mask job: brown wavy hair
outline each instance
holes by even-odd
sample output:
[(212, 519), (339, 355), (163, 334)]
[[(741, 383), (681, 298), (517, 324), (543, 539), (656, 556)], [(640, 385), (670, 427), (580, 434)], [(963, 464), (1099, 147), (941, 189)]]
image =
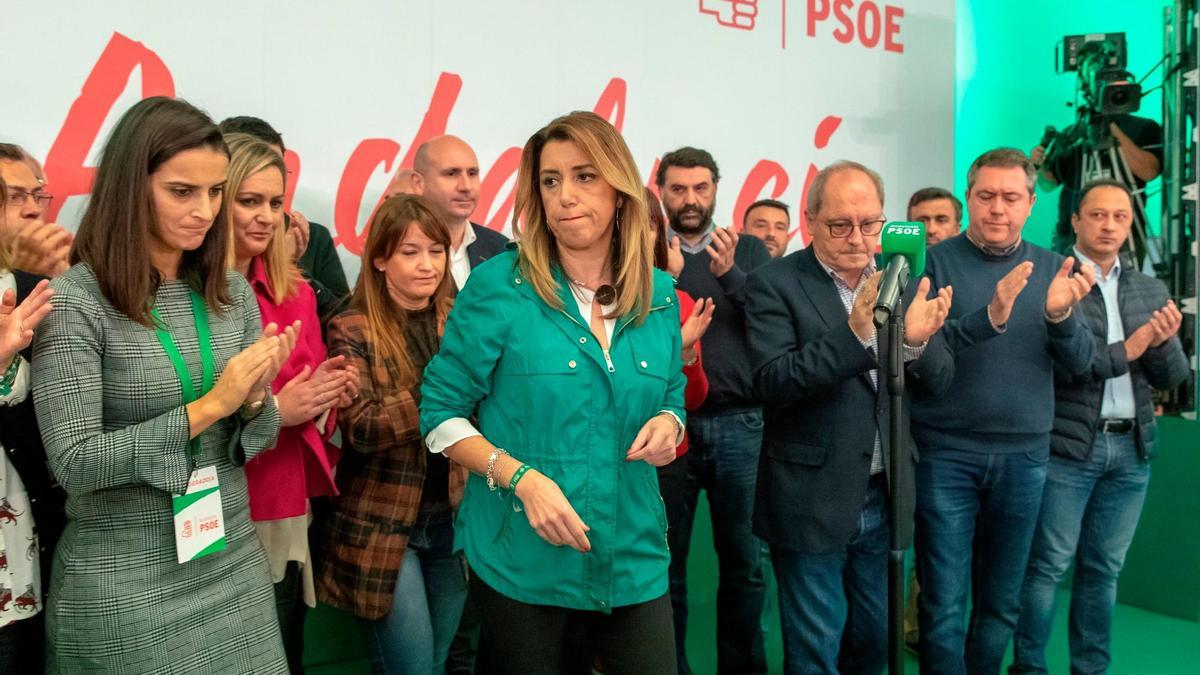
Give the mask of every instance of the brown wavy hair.
[(386, 199), (374, 213), (368, 225), (369, 230), (361, 258), (361, 270), (349, 305), (366, 316), (370, 339), (374, 341), (374, 357), (389, 369), (397, 383), (407, 386), (415, 384), (420, 378), (408, 354), (405, 333), (407, 311), (395, 304), (388, 291), (385, 273), (375, 268), (375, 260), (390, 258), (397, 250), (411, 228), (416, 227), (433, 241), (443, 245), (445, 252), (444, 274), (431, 299), (439, 326), (443, 325), (453, 303), (454, 288), (450, 265), (451, 238), (448, 228), (424, 203), (418, 195), (400, 194)]

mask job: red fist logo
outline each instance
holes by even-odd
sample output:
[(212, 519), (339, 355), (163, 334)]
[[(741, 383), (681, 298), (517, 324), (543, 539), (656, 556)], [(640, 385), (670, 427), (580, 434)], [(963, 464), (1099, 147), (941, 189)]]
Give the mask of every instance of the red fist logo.
[(709, 14), (715, 16), (719, 25), (744, 30), (753, 30), (755, 26), (758, 0), (699, 0), (699, 11), (703, 14)]

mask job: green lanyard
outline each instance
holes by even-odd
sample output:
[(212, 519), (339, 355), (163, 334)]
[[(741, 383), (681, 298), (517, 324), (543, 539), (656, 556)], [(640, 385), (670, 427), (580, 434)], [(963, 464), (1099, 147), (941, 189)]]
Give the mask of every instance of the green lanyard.
[[(190, 290), (191, 304), (199, 345), (202, 368), (202, 388), (199, 396), (195, 391), (187, 365), (174, 339), (156, 307), (150, 310), (155, 323), (157, 337), (173, 366), (181, 385), (185, 405), (191, 403), (212, 389), (215, 375), (215, 360), (213, 355), (207, 313), (207, 307), (203, 298), (194, 290)], [(188, 441), (192, 467), (197, 465), (201, 452), (199, 436)]]

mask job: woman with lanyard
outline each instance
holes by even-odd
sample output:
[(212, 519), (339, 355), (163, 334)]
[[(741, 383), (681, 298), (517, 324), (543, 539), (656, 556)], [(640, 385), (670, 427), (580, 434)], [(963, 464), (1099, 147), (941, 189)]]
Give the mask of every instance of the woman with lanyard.
[(254, 293), (238, 273), (226, 271), (228, 229), (212, 226), (222, 206), (228, 154), (219, 130), (205, 114), (185, 102), (156, 96), (135, 104), (117, 123), (104, 147), (90, 200), (75, 241), (71, 270), (53, 281), (55, 309), (38, 330), (34, 346), (35, 405), (51, 468), (68, 495), (68, 523), (55, 556), (47, 619), (47, 672), (286, 673), (266, 557), (250, 523), (243, 463), (274, 444), (280, 421), (268, 387), (290, 352), (299, 326), (262, 329)]
[[(427, 367), (421, 392), (421, 421), (429, 448), (472, 471), (456, 524), (456, 543), (463, 548), (474, 576), (472, 591), (483, 617), (484, 642), (499, 673), (557, 673), (591, 666), (591, 653), (564, 649), (564, 637), (582, 627), (609, 675), (676, 671), (671, 608), (667, 594), (667, 526), (654, 468), (672, 461), (682, 433), (684, 380), (678, 303), (670, 276), (653, 268), (653, 239), (641, 179), (627, 146), (613, 125), (593, 113), (577, 112), (558, 118), (532, 136), (524, 147), (518, 177), (514, 224), (521, 222), (519, 246), (475, 268), (447, 323), (442, 348)], [(477, 426), (467, 420), (477, 412)]]
[(361, 397), (339, 412), (345, 453), (338, 470), (339, 496), (331, 500), (332, 513), (324, 533), (324, 565), (317, 582), (322, 601), (355, 614), (375, 673), (394, 674), (444, 672), (444, 662), (461, 614), (467, 590), (462, 562), (453, 549), (453, 510), (461, 499), (467, 472), (442, 456), (430, 456), (420, 438), (417, 405), (421, 373), (438, 347), (455, 288), (449, 269), (450, 234), (446, 226), (414, 195), (400, 195), (385, 200), (372, 217), (351, 309), (335, 317), (328, 326), (330, 352), (346, 357), (361, 372)]
[(314, 292), (304, 279), (291, 254), (292, 243), (284, 231), (283, 203), (286, 168), (282, 157), (273, 147), (247, 134), (225, 134), (230, 159), (225, 190), (228, 199), (221, 224), (231, 233), (233, 268), (246, 278), (255, 294), (263, 324), (287, 325), (299, 320), (302, 326), (294, 349), (271, 385), (282, 426), (275, 446), (247, 462), (245, 469), (249, 492), (250, 515), (270, 562), (279, 620), (290, 671), (302, 672), (303, 630), (306, 607), (316, 607), (308, 534), (308, 499), (336, 493), (332, 476), (338, 450), (327, 441), (336, 428), (334, 406), (349, 403), (357, 388), (357, 373), (346, 368), (343, 356), (326, 360)]
[[(0, 245), (0, 558), (5, 562), (0, 568), (0, 673), (34, 673), (43, 671), (44, 601), (43, 551), (46, 543), (55, 541), (61, 509), (53, 503), (41, 444), (31, 413), (29, 348), (35, 328), (51, 309), (49, 301), (53, 294), (46, 280), (11, 268), (7, 249)], [(4, 224), (7, 187), (0, 178), (0, 229)]]

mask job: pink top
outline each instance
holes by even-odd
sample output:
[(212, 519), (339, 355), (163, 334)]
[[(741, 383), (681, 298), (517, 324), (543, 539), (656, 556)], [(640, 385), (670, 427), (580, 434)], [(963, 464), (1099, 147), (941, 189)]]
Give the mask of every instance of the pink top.
[[(251, 519), (257, 521), (282, 519), (305, 515), (309, 497), (337, 494), (332, 472), (340, 453), (328, 440), (336, 427), (335, 412), (331, 410), (323, 430), (318, 428), (315, 420), (281, 429), (275, 446), (246, 464), (245, 469), (248, 484)], [(327, 358), (317, 315), (315, 294), (307, 283), (299, 283), (295, 294), (279, 303), (274, 300), (261, 258), (252, 259), (248, 281), (256, 294), (264, 326), (273, 322), (282, 327), (299, 320), (303, 322), (296, 346), (271, 386), (276, 394), (307, 365), (314, 369)]]

